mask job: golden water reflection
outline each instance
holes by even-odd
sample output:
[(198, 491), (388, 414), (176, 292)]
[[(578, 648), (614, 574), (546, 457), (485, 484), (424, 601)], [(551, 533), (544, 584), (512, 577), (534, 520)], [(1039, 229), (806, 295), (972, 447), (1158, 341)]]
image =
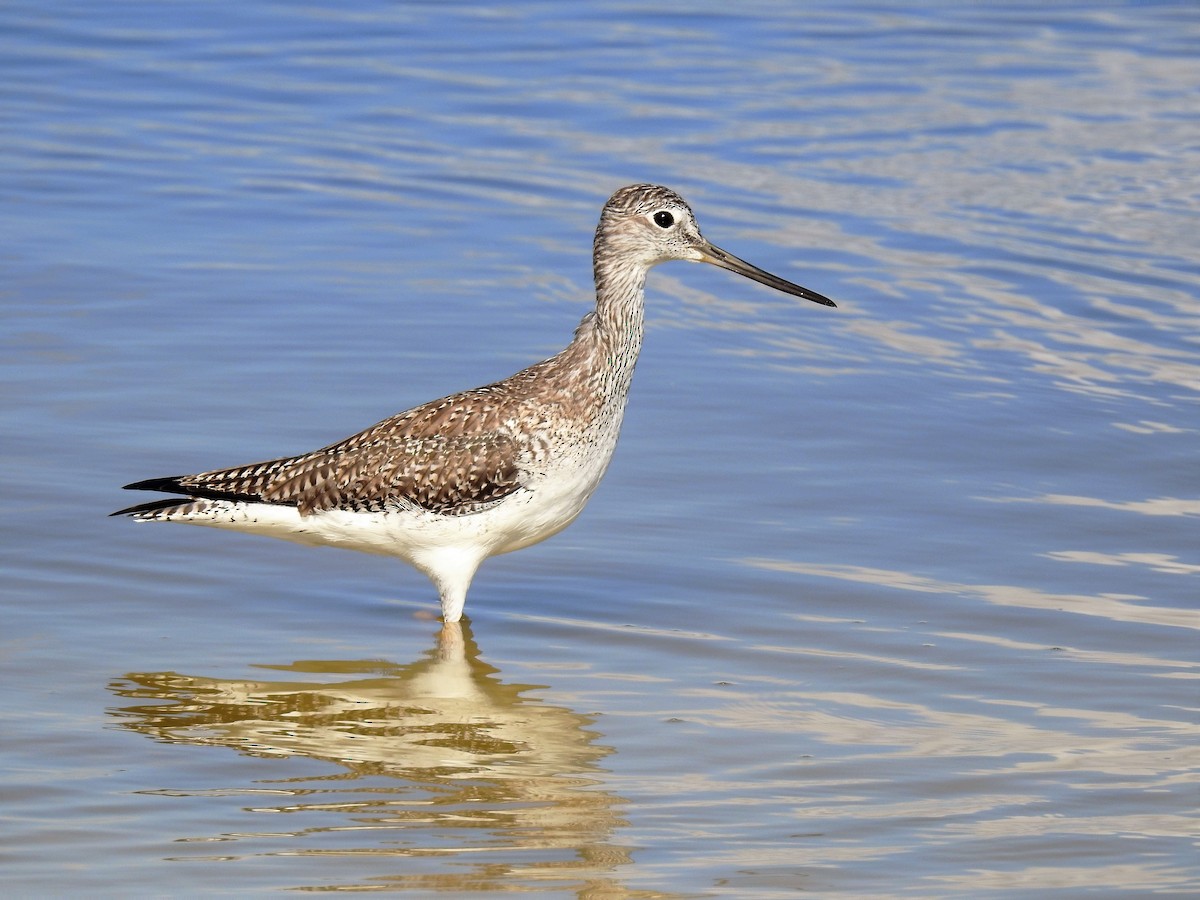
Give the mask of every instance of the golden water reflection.
[[(122, 726), (164, 743), (224, 747), (261, 760), (300, 759), (333, 765), (297, 776), (294, 766), (267, 765), (251, 785), (156, 790), (146, 793), (206, 799), (232, 820), (222, 834), (173, 838), (189, 850), (207, 853), (220, 841), (221, 857), (180, 854), (176, 859), (321, 858), (323, 889), (512, 889), (516, 882), (574, 882), (584, 896), (637, 896), (617, 886), (611, 873), (630, 862), (629, 849), (611, 841), (624, 823), (619, 814), (620, 798), (598, 786), (599, 761), (612, 750), (598, 744), (592, 718), (524, 695), (535, 686), (504, 683), (497, 669), (482, 661), (467, 626), (445, 625), (433, 649), (408, 665), (376, 660), (311, 660), (259, 667), (281, 673), (270, 680), (231, 680), (167, 672), (130, 673), (112, 683), (113, 693), (138, 702), (109, 710)], [(353, 884), (328, 884), (329, 862), (340, 857), (351, 862), (340, 871), (353, 871)], [(244, 768), (216, 766), (216, 778), (244, 779)], [(261, 827), (276, 824), (279, 813), (288, 814), (285, 832)]]

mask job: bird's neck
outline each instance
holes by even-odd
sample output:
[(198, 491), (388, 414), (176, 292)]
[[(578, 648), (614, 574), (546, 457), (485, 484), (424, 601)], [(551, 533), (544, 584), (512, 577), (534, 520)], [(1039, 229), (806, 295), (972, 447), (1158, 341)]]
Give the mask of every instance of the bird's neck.
[(644, 331), (644, 291), (647, 269), (640, 266), (610, 264), (599, 254), (595, 263), (596, 301), (592, 335), (596, 350), (600, 355), (599, 363), (626, 391), (641, 349)]

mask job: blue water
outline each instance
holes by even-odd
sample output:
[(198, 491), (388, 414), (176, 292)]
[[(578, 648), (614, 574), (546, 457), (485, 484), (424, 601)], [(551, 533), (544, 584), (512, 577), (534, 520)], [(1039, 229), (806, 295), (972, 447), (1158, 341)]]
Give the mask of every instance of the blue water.
[[(550, 4), (126, 4), (7, 4), (0, 11), (0, 392), (0, 615), (0, 879), (13, 895), (188, 896), (340, 889), (457, 896), (523, 891), (573, 897), (960, 897), (1187, 896), (1200, 891), (1200, 538), (1200, 215), (1200, 12), (1194, 4)], [(433, 588), (399, 562), (197, 529), (142, 526), (105, 516), (133, 499), (120, 484), (310, 450), (424, 400), (504, 376), (561, 348), (590, 303), (590, 236), (606, 196), (634, 180), (666, 183), (685, 195), (714, 243), (839, 302), (829, 311), (708, 268), (671, 263), (650, 275), (647, 339), (616, 460), (583, 517), (551, 542), (484, 564), (468, 600), (468, 627), (439, 634)]]

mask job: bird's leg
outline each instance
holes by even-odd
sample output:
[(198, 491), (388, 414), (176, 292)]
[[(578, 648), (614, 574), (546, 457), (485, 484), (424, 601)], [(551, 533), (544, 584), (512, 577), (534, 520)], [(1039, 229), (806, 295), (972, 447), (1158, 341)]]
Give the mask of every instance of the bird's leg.
[(482, 556), (456, 548), (447, 547), (434, 550), (424, 555), (419, 561), (419, 566), (432, 581), (439, 593), (444, 623), (454, 623), (460, 620), (472, 579), (482, 560)]

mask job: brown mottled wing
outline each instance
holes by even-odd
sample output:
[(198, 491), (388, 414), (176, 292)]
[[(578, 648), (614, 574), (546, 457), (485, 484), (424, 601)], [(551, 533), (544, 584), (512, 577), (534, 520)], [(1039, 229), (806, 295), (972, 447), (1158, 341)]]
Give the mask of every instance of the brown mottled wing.
[(132, 489), (165, 491), (199, 497), (294, 505), (303, 514), (332, 509), (375, 511), (394, 506), (415, 506), (443, 515), (462, 515), (478, 511), (521, 488), (519, 461), (521, 449), (512, 437), (498, 428), (499, 414), (495, 385), (427, 404), (383, 421), (362, 432), (312, 453), (193, 475), (144, 481), (126, 486)]
[(262, 501), (297, 505), (302, 514), (329, 509), (350, 509), (358, 511), (379, 511), (391, 506), (415, 505), (439, 514), (460, 515), (478, 511), (521, 487), (517, 463), (518, 449), (509, 437), (492, 433), (479, 435), (433, 436), (414, 438), (399, 435), (377, 442), (300, 458), (275, 473), (261, 495)]

